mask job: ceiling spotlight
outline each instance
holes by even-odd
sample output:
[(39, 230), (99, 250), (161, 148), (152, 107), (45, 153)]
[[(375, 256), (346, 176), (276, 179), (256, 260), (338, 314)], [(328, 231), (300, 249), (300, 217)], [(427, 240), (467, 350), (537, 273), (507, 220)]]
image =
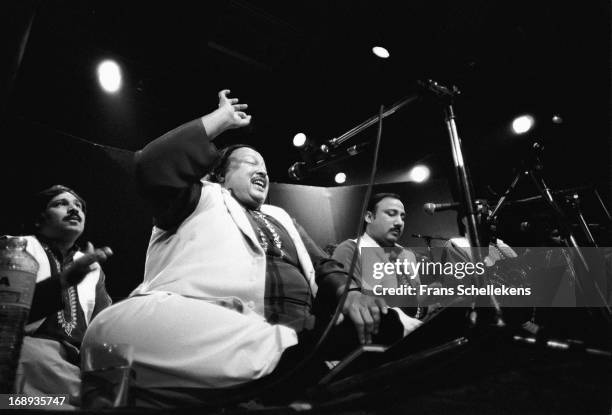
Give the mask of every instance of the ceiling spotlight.
[(533, 128), (535, 122), (533, 116), (529, 115), (523, 115), (514, 119), (511, 126), (512, 130), (515, 134), (523, 134), (529, 131)]
[(342, 172), (340, 172), (335, 175), (335, 179), (334, 179), (337, 184), (341, 184), (345, 183), (346, 179), (346, 174)]
[(115, 61), (111, 60), (105, 60), (99, 64), (97, 68), (98, 80), (103, 90), (109, 93), (116, 93), (121, 87), (122, 82), (122, 78), (121, 71), (119, 65)]
[(296, 147), (301, 147), (305, 145), (306, 141), (306, 135), (302, 133), (298, 133), (294, 136), (293, 141), (293, 145)]
[(431, 173), (429, 168), (424, 165), (415, 165), (410, 171), (408, 176), (409, 180), (417, 183), (421, 183), (425, 181), (429, 178)]
[(552, 118), (552, 122), (555, 124), (562, 124), (563, 122), (563, 120), (561, 116), (557, 114), (554, 114)]
[(391, 55), (390, 54), (386, 48), (380, 46), (376, 46), (372, 48), (372, 52), (377, 56), (380, 58), (385, 59), (389, 57)]

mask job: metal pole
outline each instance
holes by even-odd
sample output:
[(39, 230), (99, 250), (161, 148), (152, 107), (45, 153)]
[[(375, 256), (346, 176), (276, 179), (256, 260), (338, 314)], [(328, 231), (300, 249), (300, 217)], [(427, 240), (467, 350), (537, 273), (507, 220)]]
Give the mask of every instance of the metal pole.
[[(483, 249), (488, 249), (489, 242), (481, 239), (474, 209), (473, 188), (465, 165), (460, 138), (457, 131), (454, 112), (450, 101), (445, 108), (445, 119), (450, 140), (457, 182), (459, 186), (461, 203), (467, 219), (467, 231), (475, 262), (483, 262)], [(490, 305), (495, 309), (495, 325), (499, 327), (505, 326), (500, 305), (494, 294), (489, 295)], [(469, 318), (472, 325), (477, 324), (477, 313), (474, 304), (471, 312)]]
[[(329, 140), (329, 145), (321, 146), (327, 148), (322, 151), (329, 151), (329, 146), (335, 147), (340, 145), (347, 140), (369, 127), (377, 123), (379, 119), (379, 115), (375, 115), (338, 137)], [(390, 115), (391, 115), (406, 105), (417, 100), (419, 95), (415, 94), (393, 105), (387, 110), (382, 113), (382, 117), (383, 119)]]

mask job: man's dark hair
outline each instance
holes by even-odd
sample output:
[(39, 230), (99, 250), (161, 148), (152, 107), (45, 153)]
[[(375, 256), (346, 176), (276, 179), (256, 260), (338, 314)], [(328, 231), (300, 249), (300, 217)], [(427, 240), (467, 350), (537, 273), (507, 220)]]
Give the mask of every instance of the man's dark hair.
[(24, 229), (28, 233), (37, 233), (36, 225), (42, 213), (46, 210), (49, 203), (53, 198), (62, 193), (67, 192), (75, 196), (82, 206), (83, 213), (86, 214), (86, 202), (76, 191), (66, 186), (57, 184), (36, 193), (31, 197), (27, 207), (26, 208), (26, 212), (27, 212), (24, 225)]
[(256, 151), (258, 150), (253, 147), (245, 144), (235, 144), (222, 148), (219, 152), (219, 157), (213, 166), (209, 174), (209, 181), (219, 183), (221, 178), (225, 176), (229, 163), (229, 159), (232, 153), (236, 150), (240, 148), (250, 148)]
[(378, 193), (374, 195), (370, 198), (370, 199), (367, 206), (367, 211), (371, 211), (374, 216), (376, 214), (377, 204), (385, 198), (393, 198), (401, 201), (401, 199), (399, 195), (395, 193)]

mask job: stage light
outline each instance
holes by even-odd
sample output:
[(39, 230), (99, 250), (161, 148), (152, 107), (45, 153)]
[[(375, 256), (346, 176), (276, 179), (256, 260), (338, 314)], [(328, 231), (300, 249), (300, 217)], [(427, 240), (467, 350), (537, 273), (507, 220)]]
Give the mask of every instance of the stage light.
[(302, 147), (305, 145), (307, 138), (305, 134), (301, 133), (298, 133), (294, 136), (293, 141), (293, 145), (296, 147)]
[(410, 181), (417, 182), (415, 183), (420, 183), (424, 182), (429, 178), (431, 173), (429, 168), (424, 165), (415, 165), (410, 171), (408, 176)]
[(512, 123), (512, 130), (515, 134), (520, 135), (518, 134), (523, 134), (529, 131), (533, 128), (535, 122), (533, 116), (529, 115), (523, 115), (514, 119)]
[(105, 60), (99, 64), (97, 68), (98, 80), (103, 90), (109, 93), (116, 93), (121, 87), (122, 82), (122, 78), (121, 71), (119, 65), (115, 61), (109, 60)]
[(377, 56), (380, 58), (385, 59), (389, 57), (391, 55), (390, 54), (386, 48), (380, 46), (376, 46), (372, 48), (372, 52)]
[(337, 184), (341, 184), (345, 183), (346, 179), (346, 174), (342, 172), (340, 172), (335, 175), (335, 181)]
[(563, 120), (561, 116), (557, 114), (554, 114), (552, 118), (552, 122), (555, 124), (562, 124), (563, 122)]

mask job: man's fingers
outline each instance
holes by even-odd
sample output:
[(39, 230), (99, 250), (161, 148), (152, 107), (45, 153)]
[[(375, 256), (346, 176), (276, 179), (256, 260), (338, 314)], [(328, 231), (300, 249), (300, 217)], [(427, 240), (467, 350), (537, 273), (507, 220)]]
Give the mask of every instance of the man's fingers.
[(91, 242), (87, 242), (86, 247), (84, 253), (86, 254), (90, 254), (94, 252), (94, 247), (92, 243)]
[(225, 89), (220, 91), (219, 90), (218, 96), (220, 100), (224, 100), (227, 99), (227, 95), (231, 92), (229, 89)]
[(94, 260), (94, 262), (98, 262), (101, 263), (106, 261), (113, 253), (111, 249), (107, 247), (105, 247), (100, 249), (96, 249), (96, 250), (93, 256)]
[(370, 344), (372, 341), (372, 335), (374, 326), (374, 322), (372, 317), (368, 308), (361, 308), (360, 311), (361, 316), (364, 322), (364, 330), (365, 344)]
[(233, 106), (236, 111), (242, 111), (247, 109), (248, 108), (248, 104), (234, 104)]
[(90, 268), (93, 263), (97, 262), (101, 263), (106, 261), (109, 257), (113, 255), (112, 250), (108, 247), (105, 247), (93, 250), (93, 252), (87, 253), (74, 261), (74, 266), (85, 266)]
[(369, 311), (372, 317), (373, 322), (373, 326), (372, 333), (374, 335), (378, 334), (380, 324), (381, 314), (380, 310), (378, 305), (372, 305), (374, 306), (370, 306)]
[(355, 309), (350, 309), (349, 316), (353, 322), (355, 327), (360, 344), (366, 344), (365, 329), (365, 325), (362, 317), (360, 312)]
[(236, 112), (236, 113), (240, 119), (239, 122), (239, 126), (245, 126), (249, 124), (251, 120), (251, 116), (243, 112)]
[(377, 298), (376, 297), (375, 302), (381, 311), (383, 315), (386, 315), (388, 312), (389, 307), (388, 306), (386, 302), (383, 298)]
[(228, 101), (230, 104), (234, 105), (238, 103), (239, 101), (239, 99), (237, 98), (229, 98)]

